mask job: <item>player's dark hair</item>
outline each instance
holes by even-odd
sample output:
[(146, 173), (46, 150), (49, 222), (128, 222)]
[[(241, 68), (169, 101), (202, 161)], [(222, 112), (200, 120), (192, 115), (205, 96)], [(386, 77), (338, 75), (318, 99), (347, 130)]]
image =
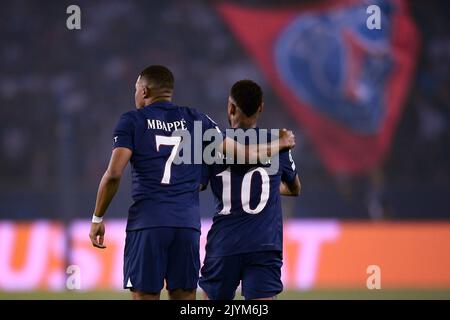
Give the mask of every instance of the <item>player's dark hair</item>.
[(258, 84), (251, 80), (240, 80), (235, 83), (231, 88), (230, 95), (235, 102), (237, 107), (243, 111), (245, 115), (249, 117), (255, 114), (262, 103), (263, 94), (261, 89)]
[(171, 71), (167, 67), (160, 65), (153, 65), (144, 69), (140, 74), (141, 79), (144, 79), (147, 83), (152, 89), (165, 91), (166, 90), (172, 91), (174, 87), (174, 77)]

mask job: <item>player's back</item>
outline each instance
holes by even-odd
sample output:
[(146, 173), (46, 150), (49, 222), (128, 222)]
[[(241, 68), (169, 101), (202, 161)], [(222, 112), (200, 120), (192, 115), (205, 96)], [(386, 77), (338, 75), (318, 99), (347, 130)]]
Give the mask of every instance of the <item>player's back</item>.
[(194, 162), (177, 164), (173, 163), (181, 140), (181, 136), (172, 136), (173, 132), (179, 130), (188, 131), (191, 137), (191, 148), (193, 148), (194, 140), (194, 121), (201, 121), (203, 130), (210, 128), (215, 125), (210, 119), (193, 109), (175, 105), (169, 102), (157, 102), (143, 108), (125, 113), (122, 117), (115, 131), (114, 147), (128, 147), (133, 151), (130, 161), (132, 170), (132, 195), (134, 202), (129, 211), (127, 230), (133, 230), (151, 227), (167, 226), (172, 227), (187, 227), (200, 229), (200, 223), (198, 191), (201, 174), (201, 165), (192, 163)]
[[(292, 164), (289, 152), (282, 152), (279, 156), (279, 167), (277, 171), (270, 175), (269, 164), (247, 165), (226, 165), (214, 164), (204, 168), (202, 184), (206, 184), (210, 181), (216, 205), (216, 212), (213, 219), (213, 224), (208, 234), (206, 250), (209, 257), (220, 256), (259, 251), (282, 250), (282, 214), (279, 189), (281, 180), (289, 180), (294, 178), (296, 174), (295, 168)], [(259, 133), (260, 129), (254, 129)]]

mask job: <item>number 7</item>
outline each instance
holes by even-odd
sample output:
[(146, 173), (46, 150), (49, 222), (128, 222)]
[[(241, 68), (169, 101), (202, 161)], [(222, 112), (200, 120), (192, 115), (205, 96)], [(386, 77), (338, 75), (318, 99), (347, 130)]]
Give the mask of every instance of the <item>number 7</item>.
[(164, 145), (173, 146), (171, 153), (166, 162), (165, 165), (164, 173), (161, 182), (163, 184), (170, 184), (171, 174), (171, 166), (177, 153), (178, 147), (181, 141), (181, 137), (174, 137), (155, 135), (157, 152), (158, 151), (159, 153), (159, 149), (160, 145)]

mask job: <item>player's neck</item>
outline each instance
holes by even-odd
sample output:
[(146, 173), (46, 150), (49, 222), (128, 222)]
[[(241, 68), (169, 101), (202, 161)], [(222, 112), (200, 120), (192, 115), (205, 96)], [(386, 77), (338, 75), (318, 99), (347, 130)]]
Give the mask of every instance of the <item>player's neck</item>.
[(231, 122), (231, 127), (237, 129), (237, 128), (246, 129), (256, 128), (258, 124), (258, 118), (256, 117), (250, 117), (252, 118), (246, 117), (237, 117), (232, 120), (234, 120), (232, 124)]
[(146, 106), (147, 106), (156, 102), (171, 102), (172, 100), (172, 96), (165, 95), (161, 95), (159, 96), (150, 97), (145, 99), (144, 100)]
[(238, 121), (231, 127), (235, 128), (248, 129), (252, 128), (256, 128), (257, 126), (257, 122), (253, 120), (248, 121), (247, 119), (245, 120)]

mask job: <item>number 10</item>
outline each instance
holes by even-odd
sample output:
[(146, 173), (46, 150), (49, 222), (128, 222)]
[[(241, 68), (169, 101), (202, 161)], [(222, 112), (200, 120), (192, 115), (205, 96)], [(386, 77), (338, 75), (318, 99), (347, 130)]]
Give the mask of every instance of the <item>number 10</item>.
[[(270, 188), (270, 179), (266, 170), (260, 167), (261, 168), (256, 168), (246, 173), (242, 181), (241, 192), (241, 199), (242, 207), (244, 211), (250, 214), (257, 214), (261, 212), (265, 207), (269, 198)], [(229, 167), (226, 170), (216, 175), (222, 177), (222, 184), (223, 186), (222, 197), (223, 209), (217, 214), (227, 215), (231, 213), (231, 172)], [(262, 185), (261, 196), (259, 204), (253, 209), (250, 208), (251, 185), (252, 177), (257, 171), (261, 176), (262, 181)]]

